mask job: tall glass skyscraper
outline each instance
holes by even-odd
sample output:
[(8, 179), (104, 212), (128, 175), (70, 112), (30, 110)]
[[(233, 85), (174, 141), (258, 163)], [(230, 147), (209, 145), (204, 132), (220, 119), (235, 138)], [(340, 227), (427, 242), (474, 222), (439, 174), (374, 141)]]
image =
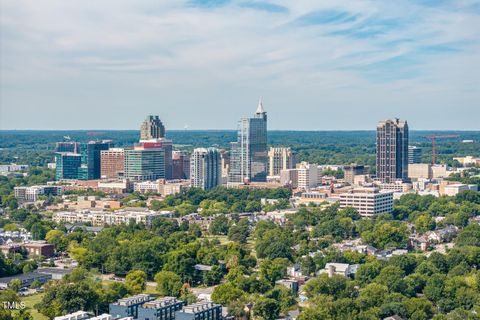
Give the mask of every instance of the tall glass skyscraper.
[(267, 138), (267, 114), (264, 109), (261, 101), (260, 101), (253, 118), (243, 118), (239, 121), (238, 126), (237, 141), (231, 143), (231, 152), (230, 165), (229, 182), (235, 183), (254, 182), (266, 182), (268, 163)]
[(56, 152), (56, 180), (68, 179), (91, 180), (100, 179), (101, 165), (101, 150), (108, 150), (112, 145), (112, 140), (105, 140), (103, 141), (91, 141), (87, 143), (76, 143), (74, 150), (77, 152)]
[(380, 121), (377, 126), (376, 147), (376, 176), (381, 182), (390, 183), (397, 180), (408, 181), (408, 156), (409, 130), (407, 121), (396, 118)]

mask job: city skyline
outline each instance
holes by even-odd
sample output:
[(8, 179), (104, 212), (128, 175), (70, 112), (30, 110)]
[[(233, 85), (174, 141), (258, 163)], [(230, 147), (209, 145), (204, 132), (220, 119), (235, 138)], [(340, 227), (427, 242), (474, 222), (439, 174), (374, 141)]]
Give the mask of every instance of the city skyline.
[(416, 130), (478, 130), (480, 73), (476, 66), (480, 65), (480, 1), (466, 0), (457, 2), (437, 1), (367, 2), (343, 1), (334, 3), (318, 2), (195, 1), (155, 3), (151, 1), (124, 3), (105, 1), (85, 7), (81, 1), (67, 3), (47, 1), (40, 6), (24, 1), (4, 1), (1, 12), (1, 58), (0, 129), (134, 129), (146, 114), (158, 114), (169, 129), (233, 129), (237, 119), (249, 113), (260, 96), (270, 113), (270, 128), (290, 130), (365, 130), (373, 128), (377, 120), (395, 117), (407, 119)]

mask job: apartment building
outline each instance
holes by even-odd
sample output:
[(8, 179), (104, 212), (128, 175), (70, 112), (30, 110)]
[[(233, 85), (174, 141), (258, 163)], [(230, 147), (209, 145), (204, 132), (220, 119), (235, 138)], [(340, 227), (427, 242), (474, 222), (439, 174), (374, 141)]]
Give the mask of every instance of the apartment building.
[(70, 212), (72, 211), (66, 211), (54, 212), (52, 219), (58, 223), (62, 222), (71, 223), (90, 223), (97, 226), (127, 224), (132, 221), (146, 225), (147, 227), (151, 226), (153, 219), (161, 214), (158, 212), (144, 208), (125, 208), (123, 209), (111, 212), (100, 210), (85, 210)]

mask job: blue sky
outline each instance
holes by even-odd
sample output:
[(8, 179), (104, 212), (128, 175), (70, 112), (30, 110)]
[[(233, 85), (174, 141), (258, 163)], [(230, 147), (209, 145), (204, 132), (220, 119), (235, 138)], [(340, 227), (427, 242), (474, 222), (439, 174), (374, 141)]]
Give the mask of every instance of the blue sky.
[(47, 0), (41, 1), (3, 0), (1, 4), (0, 61), (0, 129), (136, 129), (147, 114), (158, 114), (169, 129), (235, 129), (238, 118), (253, 113), (260, 97), (268, 113), (270, 129), (327, 130), (374, 129), (378, 120), (390, 117), (407, 118), (412, 129), (445, 129), (480, 130), (480, 0), (441, 1), (427, 0), (370, 1), (346, 0), (244, 1), (211, 0), (171, 1), (124, 0), (80, 1)]

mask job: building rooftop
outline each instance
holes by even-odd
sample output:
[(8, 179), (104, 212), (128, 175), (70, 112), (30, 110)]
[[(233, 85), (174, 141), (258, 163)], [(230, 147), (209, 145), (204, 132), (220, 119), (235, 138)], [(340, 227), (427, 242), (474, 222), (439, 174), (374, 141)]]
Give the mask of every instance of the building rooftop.
[(220, 305), (215, 304), (211, 302), (203, 302), (201, 303), (197, 303), (189, 305), (186, 306), (182, 308), (182, 312), (187, 313), (198, 313), (202, 311), (210, 309)]
[(160, 298), (155, 300), (144, 303), (142, 307), (144, 308), (155, 309), (159, 309), (166, 306), (174, 304), (179, 302), (181, 302), (174, 297), (170, 297), (168, 296), (166, 297)]
[(115, 305), (128, 306), (144, 303), (150, 301), (151, 299), (150, 295), (146, 294), (139, 294), (137, 295), (132, 296), (125, 298), (119, 299), (115, 304), (114, 302)]

